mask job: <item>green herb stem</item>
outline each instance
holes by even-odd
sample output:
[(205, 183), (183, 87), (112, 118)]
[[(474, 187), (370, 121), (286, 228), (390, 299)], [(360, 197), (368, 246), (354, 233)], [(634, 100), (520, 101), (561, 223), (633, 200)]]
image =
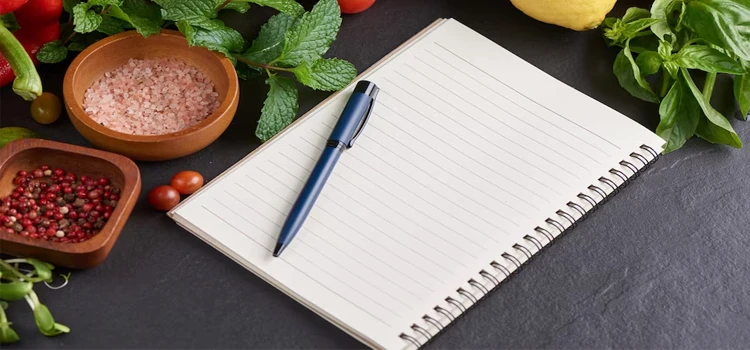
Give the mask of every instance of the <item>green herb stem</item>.
[(703, 95), (706, 101), (710, 101), (713, 90), (717, 76), (717, 72), (710, 72), (712, 73), (707, 73), (704, 84), (703, 93)]
[(263, 68), (267, 70), (273, 70), (280, 71), (293, 72), (293, 70), (292, 69), (273, 66), (256, 62), (247, 59), (239, 55), (234, 54), (234, 56), (238, 61), (249, 65), (258, 67)]
[(5, 261), (4, 260), (0, 260), (0, 265), (21, 279), (27, 281), (32, 282), (32, 280), (28, 277), (14, 268), (14, 267)]
[(225, 0), (222, 4), (218, 6), (216, 10), (217, 12), (221, 10), (225, 7), (230, 3), (233, 1), (231, 0)]
[(671, 75), (667, 74), (665, 73), (661, 75), (662, 81), (661, 80), (661, 85), (659, 97), (662, 98), (667, 94), (669, 90), (673, 83)]

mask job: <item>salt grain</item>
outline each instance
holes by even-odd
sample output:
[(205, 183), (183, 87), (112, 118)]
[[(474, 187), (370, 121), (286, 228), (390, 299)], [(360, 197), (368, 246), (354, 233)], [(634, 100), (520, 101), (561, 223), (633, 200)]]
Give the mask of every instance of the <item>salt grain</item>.
[(88, 115), (99, 124), (116, 131), (136, 135), (158, 135), (176, 132), (199, 123), (216, 110), (220, 104), (212, 82), (199, 70), (178, 59), (131, 59), (127, 63), (119, 68), (107, 73), (88, 88), (84, 96), (83, 108)]

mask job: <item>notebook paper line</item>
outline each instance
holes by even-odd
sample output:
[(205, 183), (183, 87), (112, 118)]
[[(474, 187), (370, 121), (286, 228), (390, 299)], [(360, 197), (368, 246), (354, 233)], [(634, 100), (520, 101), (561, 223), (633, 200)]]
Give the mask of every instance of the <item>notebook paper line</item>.
[[(409, 305), (405, 303), (397, 297), (385, 291), (375, 284), (365, 279), (345, 266), (337, 262), (326, 255), (321, 253), (320, 250), (308, 243), (307, 240), (300, 237), (297, 240), (329, 261), (333, 264), (346, 271), (354, 277), (367, 284), (372, 288), (387, 296), (398, 303), (412, 310), (414, 309)], [(245, 221), (251, 224), (260, 230), (272, 239), (274, 239), (274, 236), (256, 225), (252, 221), (248, 220), (246, 216), (239, 213), (224, 203), (218, 202), (228, 210), (240, 217)], [(278, 229), (281, 229), (281, 226), (273, 220), (260, 213), (246, 205), (242, 200), (237, 198), (230, 192), (225, 189), (225, 192), (239, 203), (243, 204), (245, 208), (250, 208)], [(345, 253), (318, 236), (308, 229), (307, 231), (324, 243), (350, 258), (350, 259), (355, 260)], [(389, 279), (382, 277), (387, 281), (396, 286), (402, 288), (397, 284)], [(398, 313), (382, 305), (380, 306), (390, 311), (394, 314)], [(370, 295), (368, 298), (372, 298)], [(418, 298), (415, 294), (414, 296)]]
[[(558, 142), (563, 146), (578, 154), (585, 157), (598, 164), (602, 164), (600, 161), (562, 141), (541, 129), (534, 127), (506, 109), (489, 100), (483, 99), (485, 101), (495, 106), (504, 112), (509, 116), (519, 121), (532, 128), (533, 132), (538, 132)], [(468, 102), (467, 98), (459, 95), (454, 89), (449, 89), (439, 82), (418, 69), (404, 62), (404, 65), (439, 86), (446, 91), (463, 100)], [(474, 104), (469, 104), (489, 117), (522, 135), (526, 135), (527, 138), (534, 140), (528, 132), (523, 132), (513, 127), (494, 114), (487, 111)], [(429, 67), (441, 74), (449, 78), (453, 82), (461, 86), (466, 90), (478, 96), (477, 92), (472, 90), (461, 83), (453, 79), (426, 63), (425, 66)], [(419, 84), (400, 72), (396, 71), (396, 73), (415, 84)], [(574, 160), (555, 150), (557, 154), (573, 162)], [(435, 95), (430, 89), (424, 89)], [(448, 104), (455, 109), (460, 110), (451, 104)], [(548, 146), (549, 149), (554, 150), (554, 148)]]
[[(555, 127), (555, 131), (562, 131), (577, 140), (583, 143), (592, 149), (608, 157), (613, 156), (597, 146), (592, 144), (579, 136), (557, 125), (535, 113), (516, 102), (479, 80), (478, 80), (465, 71), (448, 62), (443, 58), (425, 48), (423, 50), (447, 65), (453, 70), (470, 79), (480, 84), (495, 95), (511, 103), (537, 119), (551, 126)], [(518, 116), (499, 105), (491, 99), (481, 95), (481, 89), (474, 90), (459, 81), (415, 54), (414, 58), (454, 82), (458, 84), (477, 95), (482, 96), (484, 100), (507, 113), (521, 122), (553, 139), (570, 146), (568, 143), (545, 131), (541, 128), (528, 122), (523, 118)], [(602, 163), (597, 160), (587, 155), (585, 155), (600, 164)], [(409, 68), (416, 69), (406, 64)]]
[[(433, 230), (426, 228), (419, 223), (414, 221), (398, 211), (394, 209), (388, 204), (379, 199), (371, 193), (362, 189), (359, 185), (355, 184), (340, 172), (334, 172), (326, 186), (334, 189), (342, 195), (354, 200), (348, 192), (340, 189), (335, 180), (340, 179), (350, 184), (352, 188), (365, 195), (369, 198), (377, 202), (385, 208), (394, 213), (402, 217), (407, 221), (412, 224), (419, 227), (426, 232), (451, 246), (457, 248), (469, 256), (472, 256), (472, 253), (468, 252), (457, 243), (450, 241), (439, 235)], [(484, 249), (482, 245), (477, 243), (465, 236), (461, 235), (465, 240), (473, 244), (480, 249)], [(405, 202), (390, 192), (387, 192), (395, 199), (403, 203), (412, 210), (417, 208), (411, 207)], [(462, 262), (453, 257), (444, 254), (457, 264), (465, 266)], [(362, 178), (366, 181), (366, 179), (356, 172), (351, 173)], [(294, 177), (300, 184), (305, 182), (301, 179)], [(339, 165), (350, 169), (344, 162)], [(440, 223), (445, 229), (451, 231), (451, 229)], [(434, 219), (419, 211), (431, 220), (435, 220)], [(430, 246), (427, 242), (423, 242), (425, 245)], [(421, 197), (417, 196), (418, 197), (424, 201)]]
[(459, 55), (437, 42), (434, 42), (434, 44), (449, 53), (482, 72), (487, 76), (500, 83), (510, 89), (514, 91), (520, 95), (552, 113), (584, 130), (600, 139), (605, 142), (613, 146), (619, 150), (623, 149), (614, 143), (575, 122), (532, 99), (527, 96), (496, 77), (488, 73), (481, 68), (470, 62), (463, 57)]
[[(370, 182), (363, 176), (349, 167), (346, 163), (341, 163), (342, 168), (341, 172), (334, 172), (330, 178), (335, 180), (330, 183), (334, 183), (336, 178), (346, 182), (358, 189), (370, 197), (384, 205), (388, 204), (379, 199), (370, 192), (363, 190), (361, 184), (356, 184), (341, 173), (345, 171), (348, 175), (350, 173), (362, 179), (366, 183), (379, 188), (378, 193), (387, 193), (390, 195), (389, 199), (397, 200), (407, 208), (415, 211), (419, 213), (432, 223), (438, 224), (448, 231), (456, 234), (463, 238), (462, 242), (468, 242), (473, 244), (476, 249), (487, 250), (487, 248), (481, 243), (476, 242), (472, 239), (455, 230), (457, 228), (451, 228), (442, 222), (440, 217), (432, 217), (417, 207), (411, 206), (398, 196), (375, 182)], [(413, 220), (400, 212), (393, 210), (399, 215), (410, 222), (420, 227), (424, 230), (430, 232), (434, 231), (423, 226), (418, 222)], [(448, 242), (457, 247), (462, 251), (469, 255), (473, 254), (463, 248), (456, 242)], [(415, 194), (416, 197), (429, 204), (425, 199)], [(314, 145), (304, 138), (300, 138), (317, 148), (318, 146)], [(447, 242), (447, 240), (441, 236), (439, 237)], [(298, 177), (297, 180), (302, 181)]]
[[(565, 155), (549, 145), (539, 142), (534, 138), (526, 133), (523, 133), (502, 120), (495, 118), (489, 113), (473, 104), (468, 104), (486, 115), (491, 119), (503, 125), (508, 129), (513, 130), (515, 135), (520, 135), (519, 137), (527, 139), (532, 143), (536, 143), (563, 158), (587, 171), (592, 170), (587, 167), (576, 160)], [(399, 71), (394, 72), (399, 75), (407, 81), (415, 85), (444, 103), (456, 111), (473, 120), (489, 130), (493, 130), (496, 134), (505, 136), (491, 127), (485, 122), (468, 113), (464, 109), (459, 108), (443, 99), (428, 87), (431, 84), (420, 84), (414, 81)], [(413, 94), (406, 89), (387, 78), (383, 79), (393, 84), (427, 106), (448, 118), (453, 119), (446, 113)], [(455, 92), (430, 79), (433, 83), (460, 98)], [(514, 140), (510, 140), (519, 144), (520, 142)]]
[[(288, 264), (288, 265), (304, 275), (312, 281), (334, 294), (354, 307), (369, 315), (383, 324), (389, 327), (393, 327), (389, 323), (353, 302), (336, 291), (322, 283), (317, 279), (309, 275), (308, 273), (285, 258), (281, 258), (281, 260)], [(248, 239), (271, 253), (272, 253), (270, 249), (264, 245), (258, 242), (246, 234), (245, 232), (226, 220), (221, 216), (211, 210), (205, 205), (201, 205), (206, 211), (223, 222)], [(305, 257), (290, 248), (286, 250), (290, 252), (295, 253), (295, 255), (309, 262)], [(315, 266), (311, 264), (310, 266)]]

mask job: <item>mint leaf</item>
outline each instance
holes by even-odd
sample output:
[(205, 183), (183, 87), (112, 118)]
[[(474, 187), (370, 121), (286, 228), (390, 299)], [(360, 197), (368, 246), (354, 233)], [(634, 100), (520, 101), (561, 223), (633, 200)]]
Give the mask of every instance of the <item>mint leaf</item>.
[(243, 2), (237, 2), (233, 1), (229, 3), (222, 9), (232, 10), (236, 11), (240, 13), (244, 13), (248, 11), (250, 7), (251, 6), (247, 3)]
[(268, 140), (291, 123), (296, 116), (298, 109), (298, 93), (294, 81), (288, 78), (275, 75), (270, 75), (266, 81), (270, 88), (262, 109), (261, 114), (256, 131), (256, 136), (264, 142)]
[(700, 107), (692, 94), (683, 77), (679, 76), (662, 101), (659, 108), (660, 122), (656, 129), (656, 134), (666, 141), (665, 153), (671, 152), (683, 146), (685, 142), (694, 135), (701, 117)]
[(105, 15), (102, 21), (96, 30), (107, 35), (112, 35), (120, 33), (124, 31), (128, 23), (121, 20), (117, 18), (111, 16)]
[(16, 31), (16, 30), (20, 29), (20, 27), (16, 20), (15, 16), (11, 13), (7, 13), (7, 14), (0, 15), (0, 25), (2, 25), (7, 29), (12, 32)]
[(685, 80), (687, 85), (706, 116), (708, 120), (701, 120), (698, 127), (696, 134), (709, 142), (725, 144), (737, 148), (742, 148), (742, 142), (727, 119), (719, 112), (712, 107), (709, 102), (695, 84), (686, 68), (679, 68)]
[(292, 70), (298, 81), (307, 86), (317, 90), (334, 91), (342, 89), (356, 77), (357, 71), (355, 67), (350, 63), (345, 60), (335, 59), (319, 59), (311, 63), (307, 61), (303, 61), (299, 66)]
[(241, 55), (246, 59), (258, 63), (266, 64), (280, 56), (284, 45), (285, 32), (296, 22), (296, 18), (284, 13), (280, 13), (271, 17), (261, 28), (257, 38), (252, 43), (251, 47)]
[[(201, 46), (213, 51), (217, 51), (222, 53), (234, 63), (236, 59), (232, 56), (232, 52), (240, 52), (244, 46), (244, 39), (240, 33), (233, 29), (225, 26), (220, 20), (215, 20), (217, 24), (212, 30), (192, 26), (185, 20), (176, 22), (178, 29), (185, 35), (190, 46)], [(217, 23), (221, 23), (220, 27)]]
[(49, 42), (43, 45), (37, 53), (37, 58), (40, 62), (45, 63), (57, 63), (63, 61), (67, 57), (68, 49), (64, 46), (62, 44), (60, 40), (54, 40), (56, 41)]
[(63, 7), (66, 12), (70, 14), (73, 14), (73, 8), (81, 2), (81, 0), (63, 0)]
[(283, 65), (292, 66), (296, 66), (305, 60), (314, 60), (320, 57), (328, 50), (330, 45), (336, 37), (341, 24), (340, 8), (338, 4), (337, 0), (322, 0), (314, 6), (312, 10), (302, 15), (298, 22), (287, 31), (283, 50), (281, 55), (276, 61)]
[(88, 3), (91, 6), (121, 6), (122, 4), (122, 0), (89, 0)]
[(159, 33), (164, 22), (159, 7), (153, 3), (149, 3), (144, 0), (124, 0), (121, 7), (111, 7), (109, 14), (122, 20), (127, 22), (135, 28), (137, 32), (145, 37)]
[(297, 17), (305, 13), (305, 8), (294, 0), (245, 0), (261, 6), (265, 6), (273, 8), (281, 12)]
[(79, 33), (88, 33), (94, 31), (100, 25), (103, 20), (102, 16), (101, 16), (94, 11), (90, 9), (90, 5), (87, 3), (80, 3), (73, 8), (73, 14), (74, 18), (73, 22), (74, 26), (74, 30)]
[(151, 0), (160, 6), (163, 19), (177, 22), (178, 21), (186, 21), (190, 23), (195, 20), (200, 20), (207, 17), (212, 18), (216, 16), (216, 9), (222, 1), (217, 2), (217, 0)]

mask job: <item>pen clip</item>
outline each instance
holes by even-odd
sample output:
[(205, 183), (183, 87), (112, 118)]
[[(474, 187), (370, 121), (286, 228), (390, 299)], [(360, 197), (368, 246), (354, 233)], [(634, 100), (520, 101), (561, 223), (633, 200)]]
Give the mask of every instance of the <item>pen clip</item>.
[(379, 91), (376, 87), (375, 89), (371, 94), (371, 99), (367, 110), (360, 124), (347, 145), (346, 144), (347, 149), (352, 147), (355, 141), (361, 134), (372, 113), (373, 108), (376, 100), (375, 99)]

